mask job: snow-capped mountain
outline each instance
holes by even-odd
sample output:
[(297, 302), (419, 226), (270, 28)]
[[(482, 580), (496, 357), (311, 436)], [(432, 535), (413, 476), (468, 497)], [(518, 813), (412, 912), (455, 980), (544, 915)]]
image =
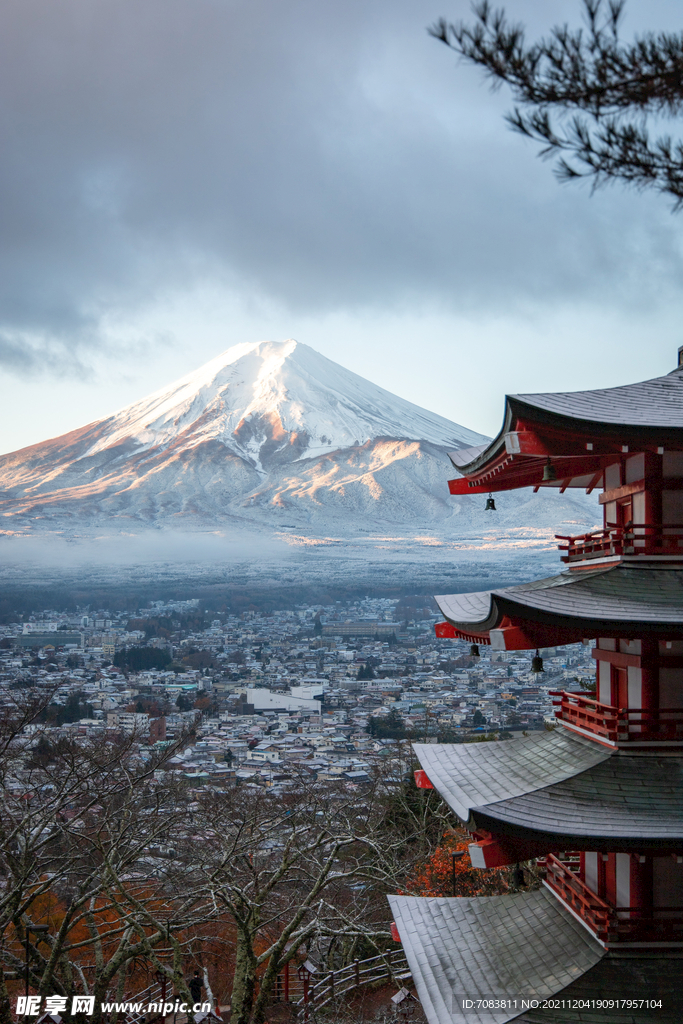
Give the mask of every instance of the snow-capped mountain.
[[(445, 451), (482, 443), (485, 437), (387, 392), (304, 345), (291, 341), (239, 344), (169, 386), (111, 416), (54, 439), (0, 457), (0, 512), (5, 535), (50, 531), (76, 537), (88, 528), (129, 530), (143, 527), (286, 532), (305, 541), (316, 536), (352, 536), (398, 529), (481, 541), (482, 531), (492, 525), (479, 498), (451, 498), (446, 483), (453, 472)], [(546, 533), (560, 522), (593, 525), (585, 502), (564, 496), (539, 495), (520, 518), (520, 511), (530, 500), (527, 494), (506, 496), (497, 525)]]
[(408, 438), (459, 447), (483, 442), (483, 436), (399, 398), (292, 339), (281, 343), (269, 342), (236, 345), (188, 375), (102, 422), (106, 433), (94, 443), (88, 455), (135, 439), (140, 449), (195, 446), (205, 441), (218, 440), (258, 469), (263, 470), (262, 456), (268, 461), (275, 452), (293, 448), (297, 458), (307, 458), (348, 447), (357, 446), (379, 436)]

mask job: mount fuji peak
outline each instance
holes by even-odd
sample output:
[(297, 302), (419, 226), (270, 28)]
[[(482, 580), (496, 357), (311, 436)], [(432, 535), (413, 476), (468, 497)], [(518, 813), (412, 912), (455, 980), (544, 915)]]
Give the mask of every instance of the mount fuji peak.
[[(239, 344), (172, 384), (106, 418), (56, 438), (0, 457), (0, 534), (21, 535), (49, 532), (77, 538), (90, 530), (114, 529), (122, 534), (134, 528), (271, 532), (295, 531), (302, 538), (375, 534), (398, 527), (416, 534), (434, 531), (462, 537), (467, 529), (480, 537), (489, 522), (481, 513), (481, 501), (449, 496), (447, 482), (452, 470), (446, 451), (483, 443), (487, 438), (389, 393), (302, 344), (292, 341)], [(590, 526), (593, 522), (567, 498), (559, 504), (539, 497), (532, 519), (546, 531), (568, 518)], [(513, 530), (518, 530), (520, 498), (511, 497), (508, 512)]]
[(380, 436), (421, 440), (457, 448), (483, 442), (484, 437), (387, 392), (308, 347), (293, 340), (236, 345), (171, 385), (124, 409), (101, 424), (106, 429), (89, 450), (90, 455), (121, 443), (135, 442), (138, 451), (151, 448), (192, 447), (209, 440), (218, 440), (264, 473), (263, 459), (268, 463), (275, 452), (290, 449), (286, 460), (315, 457), (341, 448), (361, 445)]

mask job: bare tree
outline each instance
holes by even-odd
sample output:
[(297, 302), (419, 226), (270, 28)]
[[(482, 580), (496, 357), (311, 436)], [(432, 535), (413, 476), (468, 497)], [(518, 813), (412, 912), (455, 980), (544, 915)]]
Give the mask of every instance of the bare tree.
[(561, 181), (588, 177), (595, 187), (617, 180), (640, 189), (652, 189), (674, 197), (676, 209), (683, 203), (683, 143), (665, 133), (652, 136), (648, 124), (654, 119), (679, 117), (683, 103), (683, 33), (648, 32), (624, 43), (619, 33), (625, 0), (582, 0), (586, 25), (580, 30), (558, 25), (537, 42), (528, 43), (523, 25), (509, 22), (503, 9), (493, 9), (487, 0), (473, 4), (475, 23), (450, 23), (443, 18), (428, 31), (468, 61), (482, 68), (494, 85), (508, 84), (516, 104), (506, 121), (517, 131), (540, 144), (542, 157), (557, 157), (556, 172)]
[[(143, 757), (137, 737), (112, 737), (96, 743), (47, 730), (42, 733), (36, 724), (54, 694), (39, 697), (2, 693), (5, 714), (0, 729), (0, 936), (4, 953), (0, 970), (0, 1022), (12, 1021), (7, 981), (23, 977), (26, 968), (31, 986), (41, 995), (59, 994), (70, 998), (76, 991), (96, 994), (96, 1014), (111, 987), (125, 985), (126, 969), (132, 961), (169, 942), (167, 921), (179, 911), (190, 924), (193, 910), (164, 886), (164, 880), (149, 875), (149, 849), (156, 842), (163, 842), (183, 820), (182, 802), (167, 785), (162, 792), (153, 781), (162, 760), (148, 749)], [(154, 929), (136, 910), (145, 903), (152, 905), (167, 927)], [(37, 933), (36, 926), (47, 926), (47, 934)]]
[[(50, 697), (18, 699), (0, 728), (0, 927), (4, 962), (0, 978), (0, 1024), (12, 1021), (8, 984), (23, 977), (26, 948), (30, 986), (41, 996), (83, 993), (95, 996), (95, 1024), (103, 1017), (102, 1003), (129, 999), (146, 967), (161, 971), (186, 1002), (192, 1001), (185, 976), (190, 964), (203, 968), (207, 992), (211, 992), (208, 955), (218, 949), (231, 972), (232, 1024), (263, 1024), (278, 976), (288, 964), (310, 954), (328, 968), (343, 966), (356, 956), (381, 952), (391, 944), (386, 892), (393, 891), (437, 842), (449, 813), (433, 794), (417, 790), (411, 778), (410, 751), (398, 743), (360, 788), (347, 781), (318, 781), (303, 770), (281, 793), (250, 785), (198, 794), (163, 770), (173, 748), (160, 755), (134, 737), (107, 736), (96, 743), (55, 730), (31, 731)], [(47, 934), (35, 934), (39, 925), (48, 925)]]
[(396, 761), (388, 771), (385, 764), (363, 790), (354, 790), (343, 782), (320, 782), (300, 777), (292, 788), (276, 795), (248, 786), (206, 798), (196, 816), (192, 855), (184, 858), (193, 865), (192, 881), (197, 891), (219, 908), (226, 935), (233, 936), (233, 974), (231, 990), (231, 1024), (263, 1024), (278, 976), (288, 964), (309, 954), (333, 967), (353, 959), (360, 945), (377, 953), (390, 945), (390, 915), (385, 897), (425, 852), (427, 830), (439, 834), (439, 813), (426, 815), (423, 806), (430, 800), (402, 777)]

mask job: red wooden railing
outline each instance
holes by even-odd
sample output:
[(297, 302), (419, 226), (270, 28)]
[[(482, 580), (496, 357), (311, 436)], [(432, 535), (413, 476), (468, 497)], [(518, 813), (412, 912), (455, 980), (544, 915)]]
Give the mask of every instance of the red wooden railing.
[(546, 859), (546, 883), (574, 913), (581, 918), (600, 940), (611, 944), (622, 942), (651, 942), (655, 944), (667, 942), (683, 942), (683, 907), (642, 908), (638, 907), (614, 907), (591, 891), (574, 871), (565, 863), (553, 855), (548, 855)]
[(613, 526), (581, 535), (571, 536), (555, 535), (555, 539), (567, 542), (558, 546), (560, 551), (566, 551), (561, 560), (565, 562), (609, 556), (619, 556), (627, 554), (661, 555), (674, 554), (683, 555), (683, 525), (638, 524), (627, 527)]
[(549, 691), (549, 695), (557, 699), (552, 702), (556, 706), (555, 717), (562, 721), (615, 743), (666, 741), (683, 741), (683, 709), (660, 708), (656, 709), (629, 708), (623, 709), (604, 704), (580, 692), (558, 691)]
[(589, 926), (599, 939), (606, 942), (613, 908), (589, 889), (575, 872), (566, 864), (555, 856), (551, 854), (546, 857), (546, 883), (561, 899), (569, 907)]

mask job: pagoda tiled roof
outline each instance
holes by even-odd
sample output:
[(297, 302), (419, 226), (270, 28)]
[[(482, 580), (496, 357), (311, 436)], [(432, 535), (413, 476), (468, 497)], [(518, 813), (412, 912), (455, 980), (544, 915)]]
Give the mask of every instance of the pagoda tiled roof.
[(490, 447), (492, 447), (492, 443), (488, 443), (480, 445), (449, 451), (448, 454), (450, 460), (457, 469), (462, 466), (466, 466), (473, 462)]
[(465, 898), (431, 898), (390, 895), (388, 898), (423, 1009), (430, 1024), (501, 1024), (519, 1016), (521, 1008), (500, 1010), (462, 1010), (462, 999), (478, 1000), (499, 997), (549, 998), (579, 979), (605, 956), (605, 950), (569, 912), (545, 889), (503, 896)]
[(550, 732), (493, 743), (471, 744), (414, 744), (416, 754), (432, 785), (460, 819), (475, 831), (479, 829), (526, 838), (554, 837), (561, 847), (590, 838), (595, 847), (617, 842), (623, 848), (644, 840), (678, 848), (683, 838), (683, 756), (624, 755), (559, 727)]
[(532, 793), (544, 787), (559, 783), (610, 758), (610, 749), (590, 740), (584, 740), (563, 729), (555, 730), (499, 742), (467, 744), (413, 744), (416, 755), (432, 784), (461, 820), (467, 823), (472, 809)]
[(508, 401), (515, 406), (519, 405), (572, 419), (625, 426), (683, 429), (683, 367), (678, 367), (666, 375), (638, 383), (610, 388), (573, 392), (508, 395)]
[(559, 625), (586, 626), (588, 636), (592, 624), (614, 630), (620, 625), (629, 629), (639, 626), (649, 629), (670, 626), (683, 626), (683, 570), (674, 568), (656, 568), (656, 563), (636, 564), (631, 563), (586, 570), (568, 570), (551, 577), (515, 586), (480, 592), (437, 596), (436, 601), (448, 622), (462, 629), (482, 633), (499, 626), (505, 616)]
[(614, 754), (606, 760), (559, 783), (499, 802), (485, 809), (490, 820), (526, 831), (532, 829), (547, 835), (555, 834), (578, 839), (598, 836), (611, 841), (637, 839), (660, 842), (667, 840), (676, 841), (679, 847), (683, 836), (683, 757), (675, 756), (658, 757)]
[[(683, 450), (683, 366), (666, 375), (643, 382), (613, 388), (571, 392), (507, 395), (502, 429), (486, 444), (448, 452), (453, 465), (467, 479), (467, 487), (460, 480), (451, 481), (451, 493), (458, 494), (490, 490), (504, 490), (525, 486), (595, 487), (602, 471), (618, 453), (665, 449)], [(550, 456), (556, 473), (550, 480), (544, 477), (541, 470)]]

